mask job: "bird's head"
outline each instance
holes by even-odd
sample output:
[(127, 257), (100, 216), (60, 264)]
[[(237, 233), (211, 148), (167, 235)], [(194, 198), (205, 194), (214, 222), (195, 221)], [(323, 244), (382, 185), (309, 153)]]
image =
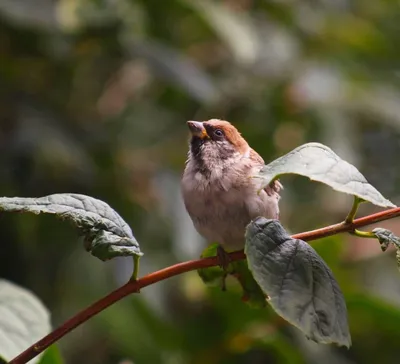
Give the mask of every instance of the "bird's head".
[(190, 157), (205, 167), (211, 168), (220, 166), (233, 158), (237, 158), (249, 152), (249, 145), (236, 128), (232, 124), (227, 121), (216, 119), (212, 119), (204, 122), (196, 121), (188, 121), (187, 124), (191, 133), (190, 148)]

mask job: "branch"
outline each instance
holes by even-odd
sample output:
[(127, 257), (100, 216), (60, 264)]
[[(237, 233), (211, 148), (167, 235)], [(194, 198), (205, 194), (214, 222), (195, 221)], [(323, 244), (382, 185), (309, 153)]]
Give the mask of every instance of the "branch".
[[(78, 326), (105, 309), (126, 296), (132, 293), (138, 293), (140, 289), (153, 284), (180, 274), (194, 270), (219, 265), (218, 257), (211, 257), (202, 259), (188, 261), (171, 266), (149, 274), (135, 281), (131, 280), (123, 286), (117, 289), (85, 309), (70, 319), (65, 322), (59, 327), (33, 345), (9, 362), (9, 364), (24, 364), (38, 355), (61, 338)], [(389, 219), (400, 216), (400, 207), (388, 210), (357, 219), (350, 223), (344, 222), (318, 229), (293, 235), (293, 238), (309, 241), (314, 240), (344, 232), (352, 232), (357, 228)], [(245, 259), (244, 251), (229, 253), (232, 261)]]

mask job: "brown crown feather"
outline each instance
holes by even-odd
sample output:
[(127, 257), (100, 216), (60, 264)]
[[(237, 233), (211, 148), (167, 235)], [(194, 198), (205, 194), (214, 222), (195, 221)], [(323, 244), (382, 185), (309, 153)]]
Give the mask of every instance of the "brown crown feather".
[(249, 146), (245, 139), (241, 135), (239, 131), (230, 123), (228, 121), (217, 119), (211, 119), (203, 123), (208, 124), (216, 128), (222, 129), (224, 133), (226, 138), (230, 143), (236, 147), (239, 152), (243, 154), (248, 151)]

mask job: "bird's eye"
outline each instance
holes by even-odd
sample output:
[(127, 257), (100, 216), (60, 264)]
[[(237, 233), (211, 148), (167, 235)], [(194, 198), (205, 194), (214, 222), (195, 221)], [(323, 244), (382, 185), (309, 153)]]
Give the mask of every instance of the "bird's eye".
[(214, 132), (214, 134), (218, 137), (222, 137), (224, 134), (222, 130), (220, 129), (216, 129)]

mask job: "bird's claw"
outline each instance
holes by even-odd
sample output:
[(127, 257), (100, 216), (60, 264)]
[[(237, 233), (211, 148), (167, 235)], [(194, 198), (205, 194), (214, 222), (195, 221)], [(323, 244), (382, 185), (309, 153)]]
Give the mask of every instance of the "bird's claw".
[(226, 272), (228, 267), (231, 262), (231, 259), (229, 253), (226, 252), (223, 247), (219, 245), (217, 249), (217, 254), (219, 261), (219, 266)]

